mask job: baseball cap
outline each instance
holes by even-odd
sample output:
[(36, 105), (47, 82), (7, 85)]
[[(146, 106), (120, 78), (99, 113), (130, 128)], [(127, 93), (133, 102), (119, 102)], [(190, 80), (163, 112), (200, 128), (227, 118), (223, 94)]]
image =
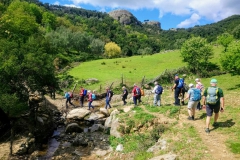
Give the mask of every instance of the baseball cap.
[(190, 88), (194, 87), (194, 84), (190, 83), (189, 85), (189, 89)]
[(211, 79), (210, 83), (217, 83), (217, 80), (215, 79)]

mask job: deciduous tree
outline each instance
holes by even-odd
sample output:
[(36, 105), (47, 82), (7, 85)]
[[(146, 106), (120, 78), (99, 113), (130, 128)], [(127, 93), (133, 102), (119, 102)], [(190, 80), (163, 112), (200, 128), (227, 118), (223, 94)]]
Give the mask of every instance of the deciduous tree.
[(105, 51), (104, 55), (109, 58), (111, 58), (120, 57), (121, 55), (121, 48), (114, 42), (110, 42), (106, 44), (104, 48), (105, 50)]
[(209, 61), (210, 58), (212, 58), (213, 52), (212, 46), (208, 45), (206, 39), (199, 37), (194, 37), (190, 39), (186, 41), (185, 41), (181, 48), (181, 55), (183, 59), (183, 61), (187, 63), (188, 67), (193, 73), (197, 74), (200, 72), (206, 71), (209, 68), (207, 68)]
[(234, 41), (230, 43), (228, 47), (226, 52), (221, 55), (221, 63), (223, 70), (230, 72), (232, 74), (238, 74), (239, 76), (240, 72), (240, 42), (238, 41)]

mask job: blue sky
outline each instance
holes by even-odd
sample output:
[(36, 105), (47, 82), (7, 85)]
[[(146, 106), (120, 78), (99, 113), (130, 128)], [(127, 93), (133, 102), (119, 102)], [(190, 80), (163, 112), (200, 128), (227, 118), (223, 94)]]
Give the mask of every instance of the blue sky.
[(192, 27), (196, 25), (203, 25), (213, 23), (228, 17), (235, 14), (240, 14), (240, 5), (239, 0), (184, 0), (39, 0), (40, 2), (66, 6), (79, 7), (84, 9), (101, 11), (103, 12), (107, 12), (118, 9), (125, 9), (131, 12), (138, 20), (142, 22), (147, 19), (149, 20), (160, 21), (162, 29), (167, 30), (170, 28), (187, 28)]

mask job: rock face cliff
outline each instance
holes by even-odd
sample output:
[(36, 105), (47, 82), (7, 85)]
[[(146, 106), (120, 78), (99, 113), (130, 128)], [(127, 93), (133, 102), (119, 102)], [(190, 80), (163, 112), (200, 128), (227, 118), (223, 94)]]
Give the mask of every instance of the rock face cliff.
[(157, 27), (161, 28), (161, 23), (157, 21), (145, 21), (144, 24), (152, 25)]
[[(121, 24), (126, 25), (134, 24), (138, 25), (142, 25), (142, 23), (130, 12), (126, 10), (115, 10), (113, 11), (112, 11), (108, 13), (110, 17), (114, 18), (114, 19), (119, 21)], [(161, 23), (157, 21), (152, 21), (146, 20), (148, 21), (144, 21), (143, 23), (149, 25), (155, 26), (160, 28), (161, 30)]]
[(116, 10), (112, 11), (108, 13), (110, 17), (114, 18), (114, 19), (119, 21), (122, 24), (126, 25), (133, 24), (139, 25), (143, 24), (139, 21), (137, 19), (133, 14), (126, 10)]

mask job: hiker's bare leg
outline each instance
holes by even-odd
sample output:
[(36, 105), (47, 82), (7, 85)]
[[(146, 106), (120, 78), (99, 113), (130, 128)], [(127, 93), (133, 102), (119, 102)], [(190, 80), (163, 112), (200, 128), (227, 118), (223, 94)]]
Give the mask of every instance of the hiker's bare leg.
[(189, 117), (192, 117), (192, 109), (190, 108), (188, 108), (188, 111)]
[(211, 117), (209, 116), (207, 116), (206, 121), (206, 128), (209, 128), (210, 122)]
[(195, 116), (195, 107), (193, 107), (192, 110), (192, 116)]
[(215, 113), (214, 118), (214, 122), (217, 122), (218, 116), (219, 118), (219, 113)]

